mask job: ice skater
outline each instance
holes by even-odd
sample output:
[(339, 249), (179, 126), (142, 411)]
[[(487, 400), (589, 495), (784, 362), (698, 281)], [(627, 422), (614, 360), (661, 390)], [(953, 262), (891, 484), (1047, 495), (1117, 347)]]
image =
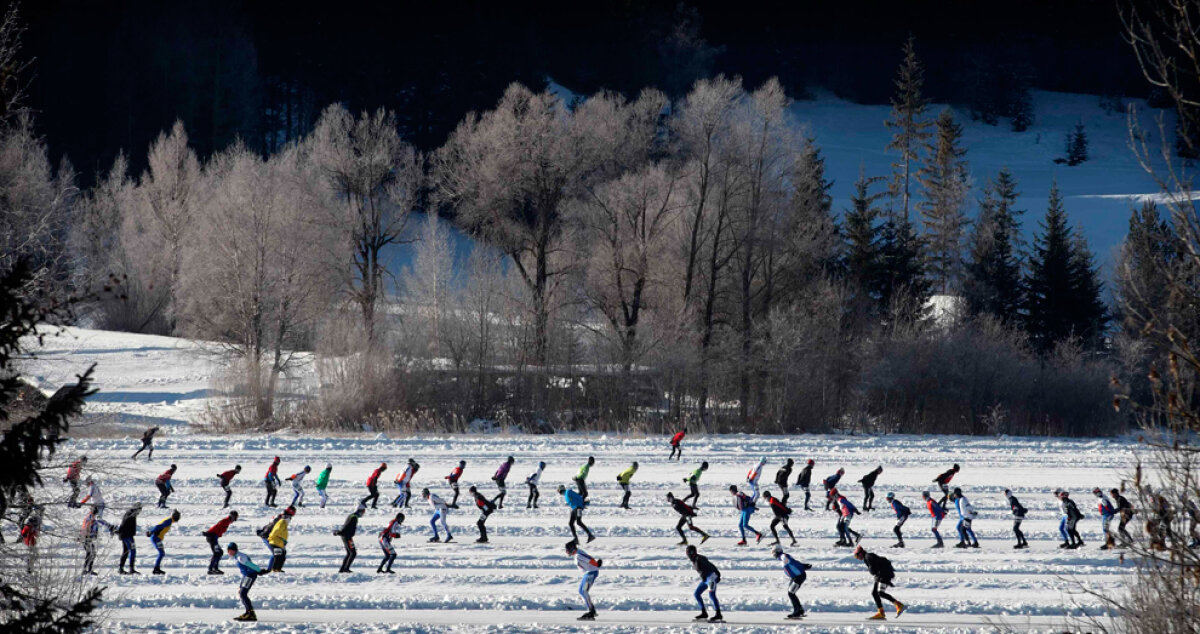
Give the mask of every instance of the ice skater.
[(928, 491), (922, 491), (922, 497), (931, 516), (931, 530), (935, 537), (937, 542), (931, 548), (944, 548), (944, 543), (939, 531), (940, 524), (945, 516), (945, 510), (941, 503), (934, 499), (932, 497)]
[(835, 506), (839, 513), (838, 525), (839, 541), (836, 545), (847, 546), (853, 546), (858, 544), (862, 540), (862, 535), (851, 528), (851, 523), (853, 519), (859, 512), (849, 500), (846, 496), (834, 489), (832, 494), (835, 498)]
[[(694, 597), (701, 608), (700, 614), (693, 618), (694, 621), (723, 622), (723, 618), (717, 594), (717, 586), (721, 578), (720, 571), (711, 562), (708, 558), (698, 553), (696, 546), (688, 545), (685, 552), (694, 569), (699, 575), (701, 580), (694, 592)], [(702, 596), (707, 589), (715, 613), (710, 617), (708, 613)]]
[(776, 526), (782, 524), (791, 539), (791, 544), (793, 547), (797, 545), (797, 541), (792, 530), (788, 522), (792, 509), (786, 506), (781, 499), (773, 497), (768, 490), (764, 495), (774, 516), (769, 527), (777, 545), (780, 545), (780, 538)]
[(906, 606), (901, 602), (886, 592), (887, 588), (893, 585), (895, 572), (890, 561), (886, 558), (867, 551), (860, 546), (854, 550), (854, 557), (865, 563), (874, 581), (872, 597), (877, 607), (877, 612), (867, 620), (886, 620), (881, 599), (886, 599), (894, 605), (897, 618), (905, 611)]
[(681, 516), (675, 528), (682, 540), (676, 545), (687, 545), (688, 541), (686, 535), (682, 529), (686, 526), (689, 530), (701, 534), (701, 545), (711, 537), (705, 532), (694, 525), (693, 521), (697, 514), (696, 510), (682, 501), (675, 498), (672, 492), (669, 492), (665, 495), (672, 508)]
[(96, 554), (96, 542), (98, 535), (100, 523), (97, 521), (95, 505), (88, 505), (88, 510), (82, 523), (80, 536), (85, 555), (81, 573), (84, 575), (94, 576), (98, 574), (94, 570), (94, 566)]
[(780, 498), (781, 502), (786, 505), (790, 497), (789, 488), (794, 462), (791, 458), (788, 458), (783, 466), (777, 470), (774, 481), (781, 493)]
[(234, 559), (242, 575), (242, 579), (239, 586), (239, 596), (245, 609), (243, 614), (234, 618), (235, 621), (250, 622), (256, 622), (257, 618), (253, 606), (249, 597), (249, 593), (259, 575), (268, 572), (252, 562), (249, 556), (239, 551), (236, 543), (230, 542), (227, 547), (228, 556)]
[(938, 503), (944, 507), (950, 496), (949, 484), (953, 478), (960, 470), (959, 464), (953, 464), (951, 468), (935, 477), (933, 480), (939, 487), (943, 494), (942, 498)]
[(1013, 521), (1013, 532), (1016, 539), (1016, 544), (1012, 547), (1015, 549), (1024, 549), (1029, 547), (1024, 535), (1020, 528), (1023, 521), (1027, 514), (1027, 510), (1010, 490), (1006, 488), (1005, 495), (1009, 504)]
[(898, 541), (892, 546), (899, 549), (905, 547), (902, 531), (902, 527), (911, 515), (911, 510), (898, 499), (893, 492), (889, 492), (885, 497), (891, 506), (897, 518), (897, 522), (893, 529)]
[(364, 515), (366, 510), (365, 506), (360, 505), (356, 510), (348, 515), (341, 528), (334, 531), (334, 535), (340, 537), (344, 546), (345, 554), (344, 558), (338, 573), (350, 573), (352, 564), (357, 555), (357, 550), (354, 542), (354, 538), (357, 534), (358, 526), (358, 520)]
[(782, 546), (777, 543), (772, 550), (773, 556), (781, 562), (785, 573), (790, 581), (787, 594), (793, 608), (792, 612), (784, 618), (794, 620), (805, 617), (805, 611), (798, 597), (797, 593), (806, 580), (806, 571), (812, 569), (812, 565), (798, 561), (783, 551)]
[(271, 572), (282, 572), (287, 556), (287, 546), (289, 538), (289, 524), (295, 513), (294, 507), (287, 507), (279, 519), (272, 528), (266, 540), (271, 550), (271, 556), (268, 567)]
[(825, 478), (822, 482), (825, 492), (826, 501), (825, 510), (832, 510), (836, 513), (840, 513), (835, 505), (836, 500), (833, 496), (833, 491), (835, 491), (839, 482), (845, 472), (844, 468), (839, 468), (835, 473)]
[(708, 468), (708, 463), (705, 461), (700, 464), (699, 467), (682, 480), (689, 486), (689, 494), (682, 499), (686, 503), (690, 499), (692, 508), (699, 508), (699, 497), (700, 495), (698, 485), (700, 479), (702, 475)]
[[(137, 532), (137, 519), (142, 507), (141, 502), (135, 502), (132, 507), (125, 512), (117, 529), (116, 534), (122, 545), (122, 553), (119, 566), (119, 574), (140, 574), (136, 569), (136, 545), (134, 539)], [(129, 568), (126, 572), (125, 564), (128, 559)]]
[(813, 511), (810, 507), (810, 497), (811, 499), (810, 487), (812, 474), (815, 463), (813, 459), (808, 459), (804, 468), (800, 471), (795, 484), (803, 489), (805, 497), (804, 506), (804, 511)]
[(573, 479), (580, 495), (586, 503), (588, 498), (588, 492), (586, 482), (590, 469), (595, 463), (595, 457), (589, 456), (587, 460), (579, 469)]
[(282, 511), (274, 516), (270, 521), (256, 530), (256, 534), (261, 540), (267, 550), (268, 556), (272, 554), (273, 550), (269, 540), (271, 533), (275, 527), (285, 516), (289, 516), (289, 513), (294, 513), (295, 509), (291, 507), (287, 507)]
[(207, 574), (212, 575), (220, 575), (224, 574), (219, 565), (223, 553), (218, 541), (226, 533), (233, 522), (237, 521), (239, 516), (237, 511), (230, 511), (230, 513), (208, 529), (202, 533), (211, 549), (212, 555), (208, 567)]
[(112, 531), (113, 525), (104, 520), (103, 517), (106, 506), (99, 480), (90, 475), (85, 478), (84, 484), (88, 487), (88, 494), (80, 501), (80, 505), (90, 503), (95, 507), (96, 521), (101, 525)]
[(368, 501), (372, 504), (370, 508), (376, 509), (379, 495), (378, 486), (379, 479), (384, 471), (386, 471), (388, 466), (386, 462), (382, 462), (368, 477), (365, 484), (369, 494), (360, 501), (360, 505), (365, 506)]
[(955, 487), (952, 492), (950, 499), (954, 501), (959, 520), (956, 528), (961, 540), (954, 546), (957, 548), (979, 548), (980, 546), (972, 527), (973, 520), (978, 516), (977, 512), (963, 493), (961, 488)]
[(177, 470), (177, 466), (173, 463), (169, 468), (155, 479), (155, 484), (160, 494), (157, 504), (157, 508), (167, 508), (167, 499), (174, 491), (172, 483), (172, 479)]
[(674, 459), (678, 461), (682, 459), (682, 441), (684, 440), (687, 430), (685, 425), (671, 437), (670, 443), (671, 451), (667, 461)]
[(69, 508), (77, 508), (81, 505), (78, 501), (78, 497), (80, 493), (80, 479), (81, 471), (87, 460), (87, 456), (85, 455), (70, 463), (66, 472), (63, 482), (68, 484), (71, 489), (71, 496), (67, 504)]
[(564, 500), (570, 509), (569, 513), (568, 526), (574, 539), (578, 542), (578, 536), (576, 527), (583, 529), (587, 535), (587, 542), (589, 543), (595, 539), (595, 536), (589, 528), (583, 523), (582, 518), (584, 512), (585, 502), (581, 495), (573, 489), (568, 489), (563, 485), (560, 484), (557, 488), (558, 493), (564, 497)]
[(394, 483), (398, 490), (398, 496), (392, 501), (392, 506), (398, 508), (408, 508), (411, 494), (411, 485), (414, 477), (420, 467), (414, 459), (409, 458), (403, 471), (398, 474), (394, 481)]
[(293, 498), (289, 506), (296, 507), (303, 507), (303, 501), (305, 493), (303, 487), (303, 481), (307, 475), (311, 472), (311, 467), (306, 465), (302, 470), (286, 478), (292, 483)]
[(264, 505), (270, 507), (277, 507), (276, 497), (281, 481), (278, 475), (278, 469), (281, 459), (279, 456), (275, 456), (272, 462), (269, 466), (264, 476), (264, 483), (266, 490), (266, 495)]
[(1119, 517), (1118, 532), (1126, 546), (1132, 543), (1132, 537), (1126, 528), (1128, 523), (1136, 513), (1131, 504), (1120, 492), (1117, 488), (1113, 488), (1110, 492), (1116, 506)]
[(1111, 528), (1112, 521), (1116, 515), (1116, 510), (1113, 504), (1105, 495), (1099, 487), (1094, 487), (1093, 494), (1097, 497), (1098, 511), (1100, 516), (1104, 541), (1103, 545), (1100, 546), (1100, 550), (1107, 550), (1115, 548), (1115, 539), (1112, 533)]
[(525, 479), (529, 492), (526, 508), (538, 508), (538, 502), (540, 498), (540, 493), (538, 487), (543, 472), (546, 465), (545, 461), (540, 461), (536, 469)]
[(320, 502), (318, 507), (324, 509), (328, 501), (327, 489), (332, 469), (332, 464), (327, 462), (323, 470), (318, 475), (313, 486), (317, 492)]
[(394, 574), (392, 567), (397, 555), (396, 550), (392, 543), (392, 540), (401, 536), (400, 529), (405, 519), (403, 512), (397, 512), (396, 516), (388, 524), (380, 533), (379, 540), (380, 545), (383, 552), (383, 558), (377, 569), (377, 574)]
[(466, 460), (460, 460), (455, 468), (453, 468), (449, 475), (444, 477), (453, 492), (453, 496), (449, 506), (451, 508), (458, 508), (457, 501), (460, 494), (460, 485), (459, 483), (466, 465)]
[(1069, 492), (1056, 489), (1055, 494), (1060, 501), (1062, 512), (1059, 530), (1064, 542), (1058, 547), (1062, 548), (1073, 549), (1081, 547), (1084, 543), (1077, 530), (1077, 523), (1083, 516), (1074, 501), (1069, 498)]
[(736, 545), (743, 546), (747, 545), (746, 533), (747, 529), (756, 535), (756, 543), (763, 539), (763, 534), (749, 525), (750, 517), (756, 510), (755, 502), (755, 498), (738, 491), (736, 485), (730, 485), (729, 490), (734, 499), (734, 505), (739, 513), (739, 520), (738, 527), (741, 535), (741, 539)]
[(577, 540), (572, 540), (566, 544), (566, 553), (575, 559), (576, 565), (584, 572), (579, 588), (579, 593), (584, 600), (587, 610), (578, 620), (595, 620), (597, 614), (594, 604), (590, 596), (590, 590), (598, 575), (599, 570), (602, 565), (602, 559), (595, 559), (579, 548)]
[(143, 451), (147, 451), (147, 461), (151, 460), (154, 448), (153, 445), (153, 439), (159, 430), (159, 427), (155, 426), (145, 430), (141, 439), (141, 447), (135, 452), (131, 458), (132, 460), (136, 460), (137, 456)]
[(616, 479), (623, 492), (623, 497), (619, 507), (628, 510), (630, 509), (629, 502), (631, 495), (630, 485), (632, 478), (638, 469), (638, 463), (635, 461), (626, 469), (619, 474)]
[(243, 467), (236, 464), (234, 468), (218, 474), (217, 475), (221, 489), (225, 492), (224, 502), (222, 508), (228, 508), (232, 493), (230, 486), (234, 477), (240, 473)]
[(475, 503), (480, 512), (480, 516), (477, 521), (477, 525), (479, 532), (479, 537), (475, 543), (488, 543), (488, 539), (486, 527), (486, 522), (488, 518), (496, 509), (496, 505), (479, 492), (475, 486), (470, 486), (469, 491)]
[(498, 493), (492, 500), (498, 509), (503, 509), (503, 502), (506, 496), (507, 490), (505, 482), (508, 475), (515, 461), (514, 456), (508, 456), (505, 462), (500, 465), (494, 474), (491, 479), (495, 482), (498, 488)]
[(883, 466), (878, 466), (877, 468), (863, 476), (858, 482), (862, 484), (864, 492), (863, 511), (868, 512), (874, 510), (873, 504), (875, 499), (874, 488), (877, 478), (883, 471)]
[(766, 457), (762, 457), (757, 464), (748, 471), (746, 479), (747, 486), (750, 491), (750, 495), (753, 499), (757, 499), (760, 495), (759, 488), (759, 481), (762, 475), (763, 470), (766, 463)]
[(145, 536), (150, 537), (152, 544), (156, 549), (158, 553), (152, 573), (156, 575), (166, 575), (165, 571), (162, 570), (161, 565), (165, 555), (164, 540), (171, 527), (180, 520), (181, 514), (177, 509), (172, 514), (147, 532)]
[(428, 541), (434, 543), (443, 541), (438, 533), (437, 524), (439, 520), (446, 535), (444, 543), (450, 543), (454, 540), (447, 522), (447, 518), (450, 510), (448, 505), (441, 497), (436, 494), (431, 493), (429, 488), (422, 489), (422, 496), (430, 505), (433, 510), (433, 515), (431, 516), (430, 525), (434, 534)]

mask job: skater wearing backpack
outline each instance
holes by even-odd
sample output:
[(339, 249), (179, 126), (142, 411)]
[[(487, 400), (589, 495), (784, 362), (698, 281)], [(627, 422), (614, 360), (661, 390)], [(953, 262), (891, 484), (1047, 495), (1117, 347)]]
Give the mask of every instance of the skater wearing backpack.
[(911, 510), (895, 497), (894, 493), (890, 492), (885, 496), (895, 513), (897, 518), (897, 522), (893, 529), (898, 539), (897, 543), (892, 546), (896, 548), (905, 548), (902, 532), (902, 527), (911, 515)]
[(173, 491), (173, 487), (171, 483), (173, 477), (177, 469), (176, 465), (172, 464), (169, 468), (155, 479), (155, 484), (160, 494), (157, 504), (157, 508), (167, 508), (167, 499)]
[(784, 618), (795, 620), (805, 616), (805, 611), (796, 594), (806, 580), (806, 571), (812, 569), (811, 565), (797, 560), (785, 553), (782, 547), (777, 543), (774, 547), (772, 553), (775, 558), (781, 561), (784, 571), (790, 582), (787, 592), (788, 597), (793, 607), (793, 611)]
[(219, 481), (220, 488), (225, 492), (224, 502), (222, 508), (227, 508), (231, 499), (232, 491), (230, 487), (232, 481), (235, 476), (240, 473), (242, 469), (240, 465), (236, 465), (233, 469), (217, 474)]
[(495, 505), (478, 491), (475, 486), (470, 486), (469, 492), (473, 498), (475, 503), (481, 514), (477, 522), (480, 536), (475, 543), (488, 543), (487, 530), (485, 525), (488, 518), (496, 509)]
[(812, 510), (809, 505), (811, 496), (810, 490), (810, 486), (812, 474), (815, 463), (813, 459), (808, 459), (804, 468), (800, 471), (795, 484), (803, 489), (805, 496), (804, 508), (806, 512)]
[(756, 510), (755, 502), (755, 498), (739, 492), (735, 485), (730, 485), (729, 490), (734, 499), (735, 508), (739, 511), (739, 522), (738, 527), (741, 535), (741, 539), (736, 545), (743, 546), (747, 545), (746, 536), (747, 529), (756, 535), (756, 543), (763, 539), (763, 534), (749, 525), (750, 517)]
[(676, 530), (682, 538), (678, 545), (687, 545), (688, 541), (683, 529), (686, 525), (688, 529), (701, 535), (701, 544), (708, 540), (710, 536), (702, 530), (693, 525), (693, 520), (697, 514), (695, 509), (682, 501), (675, 498), (672, 492), (667, 492), (666, 497), (672, 508), (681, 516), (676, 526)]
[(747, 474), (746, 481), (750, 491), (750, 496), (754, 499), (759, 498), (759, 481), (766, 462), (766, 458), (762, 457), (757, 464)]
[(874, 488), (877, 478), (883, 471), (883, 466), (878, 466), (877, 468), (862, 477), (859, 481), (862, 485), (864, 490), (863, 512), (868, 512), (874, 510), (873, 504), (875, 497), (874, 492)]
[(414, 459), (410, 458), (407, 462), (405, 469), (396, 476), (394, 483), (399, 492), (397, 496), (392, 502), (392, 506), (398, 508), (408, 508), (411, 491), (411, 483), (416, 473), (419, 469), (419, 465)]
[(933, 499), (928, 491), (922, 491), (922, 497), (931, 516), (931, 530), (937, 541), (931, 548), (944, 548), (944, 542), (938, 530), (941, 522), (945, 516), (945, 509), (939, 502)]
[(1006, 489), (1005, 494), (1010, 506), (1013, 519), (1013, 531), (1017, 541), (1013, 548), (1016, 549), (1023, 549), (1028, 548), (1028, 544), (1020, 527), (1028, 511), (1012, 493), (1010, 489)]
[(445, 543), (452, 543), (453, 537), (448, 526), (447, 519), (450, 510), (448, 506), (440, 496), (431, 493), (428, 488), (422, 489), (422, 497), (427, 500), (434, 512), (431, 517), (430, 524), (434, 534), (428, 541), (434, 543), (442, 541), (437, 530), (437, 524), (439, 520), (446, 535)]
[(963, 494), (960, 488), (956, 487), (952, 490), (951, 498), (954, 502), (956, 510), (959, 516), (959, 521), (957, 525), (957, 531), (960, 537), (960, 542), (954, 546), (958, 548), (979, 548), (980, 546), (971, 524), (978, 514), (967, 498)]
[(295, 507), (303, 507), (304, 492), (302, 483), (304, 479), (311, 471), (311, 467), (307, 465), (302, 470), (288, 477), (287, 480), (292, 482), (293, 494), (293, 499), (290, 506)]
[(689, 500), (693, 500), (691, 504), (693, 508), (698, 508), (699, 494), (698, 483), (702, 475), (708, 468), (708, 464), (706, 461), (701, 463), (699, 467), (682, 480), (689, 485), (689, 494), (682, 499), (685, 503)]
[(378, 486), (378, 481), (382, 473), (387, 470), (388, 466), (386, 462), (381, 462), (379, 466), (371, 473), (365, 483), (369, 494), (360, 501), (360, 506), (365, 506), (368, 501), (372, 504), (370, 508), (376, 509), (379, 495)]
[(791, 475), (794, 463), (792, 459), (788, 458), (783, 466), (777, 470), (774, 481), (781, 492), (780, 500), (785, 506), (790, 496), (789, 489)]
[(172, 526), (180, 519), (181, 515), (179, 511), (175, 510), (170, 516), (146, 532), (146, 536), (151, 538), (152, 545), (155, 547), (158, 553), (152, 573), (156, 575), (164, 575), (165, 573), (161, 568), (161, 564), (165, 554), (165, 550), (162, 542)]
[(686, 425), (676, 432), (670, 440), (671, 451), (668, 460), (669, 461), (673, 459), (681, 460), (682, 456), (682, 449), (681, 444), (686, 435)]
[(459, 483), (466, 465), (466, 460), (460, 460), (457, 466), (448, 475), (444, 477), (453, 491), (453, 496), (449, 506), (451, 508), (458, 508), (457, 502), (460, 492), (460, 487)]
[(235, 621), (256, 622), (257, 618), (252, 604), (249, 597), (249, 592), (258, 576), (269, 572), (253, 563), (249, 556), (239, 551), (236, 543), (230, 542), (227, 547), (227, 555), (235, 560), (242, 575), (242, 579), (239, 586), (239, 596), (246, 611), (241, 615), (234, 618)]
[(886, 620), (881, 599), (886, 599), (893, 603), (898, 617), (905, 611), (906, 606), (886, 592), (887, 588), (892, 586), (895, 576), (895, 572), (890, 561), (886, 558), (866, 551), (860, 546), (854, 550), (854, 557), (866, 564), (869, 572), (874, 580), (872, 596), (877, 608), (877, 612), (867, 620)]
[(315, 481), (314, 486), (320, 500), (319, 508), (325, 508), (328, 498), (326, 491), (331, 473), (332, 469), (331, 463), (327, 462), (324, 469), (318, 475)]
[(960, 468), (958, 464), (953, 464), (951, 468), (935, 477), (933, 480), (939, 487), (943, 494), (943, 498), (939, 502), (940, 505), (945, 506), (949, 498), (949, 484), (955, 475), (959, 472)]
[(1110, 502), (1099, 487), (1095, 487), (1092, 492), (1098, 499), (1098, 512), (1100, 515), (1102, 527), (1102, 533), (1104, 537), (1104, 544), (1099, 548), (1102, 550), (1107, 550), (1115, 548), (1115, 540), (1111, 531), (1111, 524), (1113, 519), (1116, 515), (1116, 510), (1111, 501)]
[[(694, 597), (699, 605), (702, 612), (692, 619), (697, 622), (706, 620), (711, 623), (724, 622), (717, 596), (717, 586), (721, 578), (720, 571), (713, 565), (709, 559), (699, 554), (695, 545), (688, 545), (685, 552), (694, 569), (699, 575), (701, 580), (694, 591)], [(703, 593), (707, 590), (714, 609), (714, 615), (710, 618), (703, 600)]]
[(210, 547), (213, 556), (210, 561), (207, 574), (212, 575), (219, 575), (224, 574), (218, 566), (223, 554), (218, 540), (226, 533), (231, 524), (239, 518), (237, 511), (230, 511), (229, 515), (222, 519), (202, 533)]
[(400, 529), (405, 519), (403, 512), (397, 512), (396, 516), (380, 533), (379, 538), (379, 542), (383, 552), (383, 559), (377, 568), (377, 574), (394, 574), (392, 566), (397, 556), (395, 548), (392, 544), (392, 539), (400, 537)]
[(619, 507), (624, 509), (629, 510), (629, 501), (631, 494), (630, 485), (633, 475), (638, 471), (638, 463), (635, 461), (625, 470), (620, 473), (616, 479), (619, 485), (624, 492), (622, 501)]
[(492, 502), (496, 504), (497, 509), (503, 509), (503, 501), (506, 496), (507, 491), (505, 483), (507, 477), (516, 459), (512, 456), (508, 456), (507, 460), (500, 466), (494, 474), (491, 479), (497, 484), (499, 491), (498, 495), (493, 498)]
[(357, 533), (358, 521), (365, 513), (366, 508), (360, 505), (355, 511), (348, 515), (341, 528), (332, 532), (341, 538), (346, 553), (338, 573), (351, 573), (351, 566), (357, 555), (357, 550), (353, 540)]
[(579, 593), (583, 598), (588, 609), (578, 620), (595, 620), (596, 614), (595, 606), (590, 596), (590, 590), (602, 565), (602, 559), (593, 559), (585, 552), (578, 548), (577, 540), (571, 540), (565, 547), (567, 554), (575, 559), (576, 565), (582, 570), (584, 574), (579, 587)]
[(546, 464), (544, 461), (539, 461), (537, 468), (524, 480), (529, 489), (529, 494), (526, 508), (538, 508), (538, 503), (540, 496), (538, 485)]
[(829, 476), (822, 481), (825, 490), (826, 500), (825, 510), (832, 510), (838, 514), (838, 509), (834, 506), (836, 501), (833, 495), (838, 483), (845, 472), (844, 468), (839, 468), (833, 475)]
[(768, 490), (764, 495), (774, 516), (769, 526), (771, 532), (774, 537), (776, 545), (779, 546), (781, 542), (776, 527), (781, 523), (791, 539), (791, 544), (793, 547), (797, 545), (797, 541), (788, 523), (792, 510), (788, 507), (778, 498), (773, 497)]
[(264, 483), (266, 490), (266, 496), (264, 504), (270, 507), (277, 507), (276, 497), (281, 481), (278, 475), (278, 468), (282, 458), (275, 456), (264, 476)]
[(596, 538), (587, 526), (583, 524), (582, 519), (585, 505), (585, 501), (579, 493), (560, 484), (557, 488), (558, 493), (564, 496), (564, 500), (570, 509), (568, 525), (574, 540), (578, 541), (576, 526), (583, 529), (587, 535), (588, 544)]

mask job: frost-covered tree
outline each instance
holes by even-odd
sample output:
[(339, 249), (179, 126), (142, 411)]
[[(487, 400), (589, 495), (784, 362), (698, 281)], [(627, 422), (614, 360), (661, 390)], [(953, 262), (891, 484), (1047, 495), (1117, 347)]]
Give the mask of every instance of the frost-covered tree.
[(19, 259), (24, 258), (32, 269), (39, 283), (63, 282), (68, 273), (67, 244), (69, 225), (78, 197), (73, 171), (66, 161), (56, 170), (51, 165), (45, 143), (35, 132), (30, 117), (23, 115), (5, 120), (0, 115), (0, 267), (10, 267)]
[(414, 346), (422, 354), (436, 358), (443, 357), (443, 343), (447, 335), (446, 323), (454, 309), (453, 300), (454, 289), (460, 284), (456, 279), (454, 250), (449, 228), (435, 213), (428, 213), (415, 245), (413, 262), (405, 271), (403, 278), (405, 283), (404, 293), (409, 305), (408, 321), (413, 324)]
[(969, 188), (967, 164), (965, 159), (966, 149), (961, 147), (962, 127), (955, 121), (950, 109), (945, 109), (937, 117), (935, 140), (929, 149), (930, 160), (917, 176), (924, 190), (924, 199), (919, 205), (927, 248), (928, 264), (927, 269), (938, 291), (945, 294), (955, 289), (961, 274), (964, 235), (967, 224), (964, 209)]
[(909, 215), (911, 196), (911, 181), (920, 169), (920, 154), (931, 136), (930, 128), (933, 124), (925, 118), (928, 101), (923, 95), (924, 71), (915, 51), (915, 38), (910, 35), (903, 49), (904, 58), (897, 72), (895, 83), (896, 92), (892, 98), (892, 111), (885, 123), (888, 128), (893, 130), (893, 137), (886, 150), (898, 152), (899, 156), (892, 165), (894, 172), (890, 186), (893, 197), (898, 198), (900, 210), (906, 220)]
[(385, 249), (404, 240), (410, 214), (418, 205), (424, 181), (423, 158), (414, 148), (400, 138), (394, 113), (381, 109), (355, 117), (341, 105), (331, 105), (323, 112), (307, 142), (331, 197), (323, 222), (340, 234), (328, 254), (330, 266), (341, 275), (341, 291), (359, 312), (363, 332), (368, 342), (375, 342), (379, 306), (384, 296), (386, 280), (390, 274), (384, 254)]

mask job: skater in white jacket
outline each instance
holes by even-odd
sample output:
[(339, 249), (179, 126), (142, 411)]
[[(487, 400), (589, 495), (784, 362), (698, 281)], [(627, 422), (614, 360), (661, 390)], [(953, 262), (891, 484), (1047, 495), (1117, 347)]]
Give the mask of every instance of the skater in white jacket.
[(422, 497), (428, 501), (434, 512), (431, 518), (430, 524), (434, 534), (428, 541), (431, 542), (438, 542), (443, 541), (438, 533), (437, 524), (440, 521), (442, 527), (446, 534), (445, 543), (449, 543), (453, 541), (453, 537), (446, 521), (450, 510), (448, 504), (439, 496), (430, 492), (428, 488), (422, 489)]

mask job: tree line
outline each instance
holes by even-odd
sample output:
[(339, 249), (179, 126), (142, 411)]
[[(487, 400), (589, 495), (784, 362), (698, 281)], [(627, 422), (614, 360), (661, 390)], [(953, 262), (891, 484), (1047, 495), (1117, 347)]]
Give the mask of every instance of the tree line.
[[(9, 197), (41, 200), (38, 220), (22, 221), (39, 236), (46, 278), (100, 292), (86, 319), (101, 328), (197, 337), (235, 360), (227, 389), (234, 404), (220, 417), (251, 425), (280, 424), (297, 417), (317, 425), (464, 425), (474, 419), (510, 418), (528, 426), (665, 425), (682, 418), (711, 429), (907, 431), (1094, 434), (1112, 432), (1119, 420), (1104, 404), (1112, 358), (1102, 286), (1085, 240), (1072, 227), (1055, 189), (1033, 246), (1022, 242), (1018, 184), (1004, 169), (973, 194), (960, 129), (951, 110), (930, 113), (920, 61), (910, 38), (895, 80), (891, 174), (860, 174), (848, 210), (834, 210), (819, 145), (790, 119), (785, 91), (775, 79), (750, 90), (737, 78), (701, 79), (679, 100), (648, 88), (632, 99), (606, 91), (570, 102), (513, 83), (492, 109), (468, 115), (435, 152), (422, 153), (400, 136), (395, 114), (382, 109), (355, 115), (339, 104), (324, 109), (312, 132), (266, 156), (238, 142), (202, 161), (179, 123), (149, 146), (145, 171), (133, 175), (122, 155), (89, 191), (75, 190), (69, 168), (50, 169), (45, 146), (26, 125), (13, 126), (2, 141), (31, 177), (8, 185)], [(318, 373), (316, 393), (279, 409), (280, 382), (311, 361)], [(460, 262), (442, 218), (449, 218), (477, 243), (469, 258)], [(412, 243), (412, 264), (397, 270), (388, 254), (400, 243)], [(972, 223), (966, 211), (977, 196), (981, 214)]]

